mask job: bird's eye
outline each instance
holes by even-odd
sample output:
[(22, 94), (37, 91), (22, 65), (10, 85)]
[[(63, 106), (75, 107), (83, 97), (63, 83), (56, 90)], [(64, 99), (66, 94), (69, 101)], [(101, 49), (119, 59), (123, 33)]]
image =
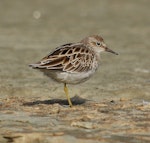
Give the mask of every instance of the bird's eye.
[(96, 45), (99, 46), (102, 44), (99, 42), (97, 42)]

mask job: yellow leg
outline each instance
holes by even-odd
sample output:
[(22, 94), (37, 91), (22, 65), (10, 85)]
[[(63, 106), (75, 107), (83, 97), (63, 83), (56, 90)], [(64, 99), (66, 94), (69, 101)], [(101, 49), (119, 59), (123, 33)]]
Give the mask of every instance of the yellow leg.
[(72, 103), (69, 96), (68, 91), (68, 89), (65, 82), (64, 84), (64, 90), (67, 97), (68, 102), (70, 107), (72, 107)]

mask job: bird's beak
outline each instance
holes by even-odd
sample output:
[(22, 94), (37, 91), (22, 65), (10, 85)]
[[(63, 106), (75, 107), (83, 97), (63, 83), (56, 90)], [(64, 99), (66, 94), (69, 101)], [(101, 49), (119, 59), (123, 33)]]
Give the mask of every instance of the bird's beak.
[(119, 54), (115, 52), (107, 47), (106, 46), (105, 51), (112, 53), (116, 55), (117, 55)]

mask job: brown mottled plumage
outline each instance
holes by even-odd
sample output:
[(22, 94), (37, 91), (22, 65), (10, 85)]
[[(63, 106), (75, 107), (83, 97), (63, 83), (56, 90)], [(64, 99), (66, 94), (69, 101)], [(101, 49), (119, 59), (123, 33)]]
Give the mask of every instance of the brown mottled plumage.
[(98, 67), (100, 52), (105, 51), (113, 53), (117, 55), (117, 53), (109, 49), (104, 42), (103, 38), (102, 37), (97, 35), (92, 35), (94, 36), (90, 36), (83, 39), (79, 42), (75, 43), (71, 43), (65, 44), (56, 48), (55, 50), (38, 62), (34, 64), (29, 65), (33, 68), (38, 69), (44, 73), (46, 75), (56, 81), (64, 83), (65, 86), (64, 89), (66, 93), (70, 107), (72, 104), (68, 94), (68, 90), (67, 89), (66, 84), (77, 84), (85, 81), (91, 77), (94, 74)]

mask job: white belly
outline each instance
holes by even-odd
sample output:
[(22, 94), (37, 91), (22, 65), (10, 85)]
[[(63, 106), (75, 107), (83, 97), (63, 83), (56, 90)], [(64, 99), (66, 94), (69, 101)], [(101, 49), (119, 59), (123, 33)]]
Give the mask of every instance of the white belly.
[(65, 72), (57, 74), (57, 79), (58, 79), (63, 82), (65, 83), (74, 84), (80, 83), (85, 81), (89, 79), (93, 74), (94, 73), (96, 72), (94, 71), (87, 71), (89, 72), (75, 73), (65, 73)]
[(75, 73), (70, 73), (57, 71), (47, 70), (42, 72), (44, 72), (44, 74), (53, 79), (56, 81), (63, 83), (73, 84), (77, 84), (83, 82), (87, 80), (94, 74), (96, 70), (91, 70), (87, 72)]

